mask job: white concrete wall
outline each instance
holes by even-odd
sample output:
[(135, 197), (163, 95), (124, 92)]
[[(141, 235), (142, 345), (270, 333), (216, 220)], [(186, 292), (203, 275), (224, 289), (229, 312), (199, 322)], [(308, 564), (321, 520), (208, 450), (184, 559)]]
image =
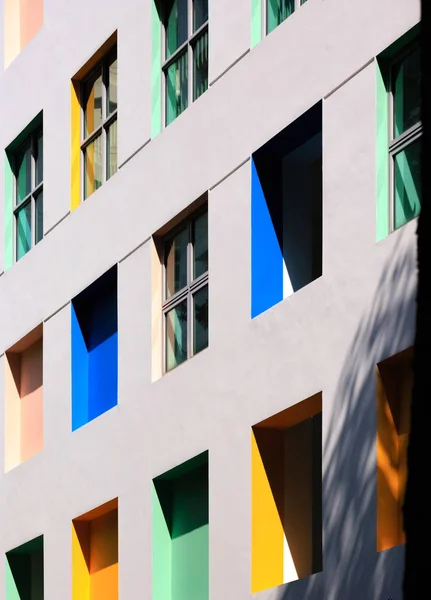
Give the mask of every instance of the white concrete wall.
[[(118, 495), (120, 599), (151, 598), (151, 478), (208, 448), (210, 452), (210, 598), (245, 599), (250, 597), (250, 426), (317, 392), (323, 390), (323, 531), (324, 571), (314, 577), (259, 594), (259, 599), (400, 600), (402, 547), (376, 554), (375, 447), (376, 430), (374, 364), (411, 344), (414, 336), (415, 222), (410, 223), (377, 245), (375, 241), (375, 69), (372, 58), (420, 20), (420, 1), (386, 0), (375, 1), (311, 0), (218, 79), (250, 47), (250, 1), (212, 1), (210, 15), (210, 81), (217, 80), (205, 94), (127, 164), (0, 279), (0, 354), (44, 320), (44, 450), (6, 475), (0, 469), (0, 554), (42, 533), (45, 545), (45, 600), (71, 597), (71, 519)], [(45, 25), (0, 77), (0, 148), (5, 148), (40, 110), (44, 110), (44, 178), (45, 232), (70, 211), (70, 79), (114, 30), (118, 29), (119, 83), (119, 163), (123, 162), (150, 138), (150, 90), (151, 45), (149, 0), (75, 0), (45, 0)], [(208, 189), (209, 193), (210, 295), (210, 348), (159, 380), (151, 384), (151, 249), (148, 242), (119, 263), (119, 405), (72, 434), (70, 416), (70, 299)], [(250, 318), (250, 165), (244, 162), (252, 152), (323, 97), (323, 276), (251, 322)], [(0, 464), (4, 464), (4, 361), (0, 356)], [(4, 561), (0, 560), (0, 598), (4, 598)], [(0, 226), (0, 274), (2, 270), (3, 232)], [(0, 195), (3, 199), (4, 175), (0, 168)]]

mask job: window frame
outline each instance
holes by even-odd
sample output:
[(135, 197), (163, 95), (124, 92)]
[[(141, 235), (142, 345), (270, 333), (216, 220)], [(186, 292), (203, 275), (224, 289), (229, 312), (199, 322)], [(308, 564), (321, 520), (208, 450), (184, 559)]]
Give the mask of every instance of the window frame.
[[(162, 364), (162, 374), (169, 373), (200, 352), (194, 353), (194, 334), (193, 319), (194, 297), (199, 291), (205, 288), (209, 288), (209, 262), (207, 271), (193, 279), (194, 239), (194, 232), (193, 227), (196, 220), (203, 215), (208, 213), (208, 206), (205, 204), (182, 220), (171, 230), (164, 235), (162, 239), (162, 304), (161, 308), (162, 316), (162, 335), (163, 341)], [(167, 369), (167, 348), (166, 337), (167, 329), (166, 325), (167, 319), (167, 314), (174, 308), (183, 302), (186, 299), (187, 313), (187, 323), (186, 327), (187, 335), (187, 356), (185, 360), (170, 369)], [(171, 240), (181, 231), (187, 228), (188, 233), (187, 252), (186, 265), (187, 263), (187, 281), (185, 286), (166, 299), (167, 291), (166, 281), (167, 277), (166, 258), (166, 245)]]
[(162, 33), (161, 37), (162, 49), (162, 64), (161, 68), (162, 74), (162, 121), (164, 129), (171, 124), (177, 117), (167, 124), (167, 98), (166, 94), (167, 90), (166, 80), (169, 67), (178, 60), (183, 53), (187, 53), (187, 106), (182, 113), (189, 108), (194, 101), (193, 94), (194, 72), (193, 66), (194, 50), (199, 39), (208, 33), (208, 59), (209, 57), (209, 8), (208, 11), (208, 19), (195, 31), (193, 31), (193, 16), (194, 0), (187, 0), (187, 39), (166, 59), (166, 46), (167, 10), (168, 3), (164, 1), (163, 10), (163, 16), (161, 24)]
[(394, 76), (394, 70), (406, 57), (420, 47), (419, 41), (416, 40), (407, 45), (388, 62), (387, 70), (388, 110), (388, 152), (389, 166), (388, 170), (389, 180), (389, 234), (396, 231), (395, 222), (395, 164), (396, 156), (422, 137), (423, 131), (422, 119), (420, 118), (418, 122), (399, 135), (395, 137), (394, 128), (394, 110), (395, 100), (394, 85), (395, 81)]
[[(267, 31), (268, 18), (268, 14), (269, 0), (263, 0), (261, 9), (262, 13), (261, 12), (262, 27), (263, 33), (262, 38), (268, 35), (278, 27), (281, 23), (270, 32)], [(294, 0), (294, 9), (292, 14), (293, 14), (308, 0)], [(286, 18), (282, 23), (283, 22), (288, 19)]]
[[(118, 101), (116, 109), (108, 115), (107, 110), (108, 95), (107, 90), (109, 82), (109, 67), (116, 59), (118, 64), (118, 59), (117, 44), (107, 52), (102, 57), (80, 81), (79, 97), (80, 103), (80, 169), (82, 174), (80, 186), (80, 191), (81, 201), (86, 201), (96, 190), (86, 197), (85, 193), (86, 181), (85, 158), (86, 150), (90, 144), (96, 140), (99, 136), (102, 138), (102, 179), (100, 187), (106, 183), (114, 173), (109, 177), (107, 177), (108, 167), (108, 158), (107, 145), (108, 132), (114, 121), (118, 121)], [(85, 138), (85, 94), (86, 84), (98, 71), (102, 76), (102, 114), (101, 123)]]
[[(42, 203), (42, 234), (39, 241), (36, 237), (36, 206), (38, 197), (43, 193), (44, 174), (42, 169), (42, 180), (36, 184), (36, 159), (38, 150), (37, 143), (40, 135), (42, 138), (42, 161), (43, 159), (43, 122), (32, 131), (28, 135), (13, 152), (13, 230), (13, 262), (16, 263), (36, 245), (44, 237), (43, 226), (43, 218), (44, 208)], [(30, 191), (21, 201), (17, 202), (17, 192), (18, 168), (17, 157), (20, 152), (30, 142), (31, 161), (30, 176)], [(31, 220), (30, 224), (31, 230), (31, 241), (29, 250), (22, 256), (18, 258), (17, 246), (18, 244), (17, 236), (18, 230), (17, 225), (18, 215), (29, 203), (31, 206)]]

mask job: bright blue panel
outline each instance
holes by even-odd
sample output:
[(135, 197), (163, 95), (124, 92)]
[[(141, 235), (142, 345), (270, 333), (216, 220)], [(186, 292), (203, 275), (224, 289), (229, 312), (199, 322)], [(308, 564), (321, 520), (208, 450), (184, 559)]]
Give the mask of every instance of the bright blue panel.
[(89, 395), (88, 418), (92, 420), (116, 405), (118, 394), (118, 359), (117, 361), (118, 338), (117, 331), (98, 345), (92, 348), (89, 354)]
[(265, 311), (283, 299), (283, 256), (270, 213), (253, 159), (251, 159), (251, 192), (252, 196), (251, 201), (251, 317), (253, 318)]
[(73, 303), (71, 303), (71, 364), (72, 408), (72, 432), (88, 422), (88, 354), (85, 342)]

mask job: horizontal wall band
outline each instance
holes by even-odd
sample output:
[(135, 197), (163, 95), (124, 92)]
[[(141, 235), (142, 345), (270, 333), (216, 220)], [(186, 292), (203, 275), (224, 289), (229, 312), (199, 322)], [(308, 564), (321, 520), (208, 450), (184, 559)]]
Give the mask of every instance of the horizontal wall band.
[(247, 163), (250, 159), (249, 155), (245, 160), (244, 160), (227, 174), (223, 177), (217, 182), (209, 188), (209, 191), (212, 191), (219, 185), (234, 173)]
[(212, 81), (209, 83), (209, 87), (211, 87), (222, 77), (237, 64), (250, 52), (250, 51), (249, 47), (245, 52), (240, 55), (237, 59), (235, 59), (233, 63), (229, 66), (220, 74)]
[(352, 74), (349, 77), (344, 80), (334, 88), (327, 94), (324, 96), (324, 100), (328, 98), (334, 93), (355, 77), (363, 70), (368, 66), (373, 63), (375, 59), (373, 57), (364, 64)]
[(48, 235), (54, 229), (63, 221), (67, 218), (66, 217), (70, 215), (70, 211), (69, 211), (64, 215), (53, 225), (45, 232), (44, 236)]
[(118, 166), (118, 169), (120, 169), (126, 164), (133, 158), (146, 146), (150, 143), (152, 138), (149, 138), (136, 150)]

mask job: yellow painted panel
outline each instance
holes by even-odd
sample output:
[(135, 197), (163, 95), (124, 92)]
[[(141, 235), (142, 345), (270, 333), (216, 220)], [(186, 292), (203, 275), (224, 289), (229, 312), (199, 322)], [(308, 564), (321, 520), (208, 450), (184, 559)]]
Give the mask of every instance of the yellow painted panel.
[(89, 539), (89, 523), (80, 521), (72, 524), (72, 600), (90, 600), (90, 576), (88, 567)]
[(80, 108), (78, 83), (72, 81), (71, 84), (71, 165), (71, 211), (75, 210), (80, 205), (80, 173), (81, 169), (80, 164), (81, 160), (80, 151), (81, 132), (80, 123)]
[(252, 448), (252, 508), (251, 591), (253, 593), (283, 584), (283, 554), (284, 534), (282, 524), (256, 440), (253, 430), (251, 442)]

